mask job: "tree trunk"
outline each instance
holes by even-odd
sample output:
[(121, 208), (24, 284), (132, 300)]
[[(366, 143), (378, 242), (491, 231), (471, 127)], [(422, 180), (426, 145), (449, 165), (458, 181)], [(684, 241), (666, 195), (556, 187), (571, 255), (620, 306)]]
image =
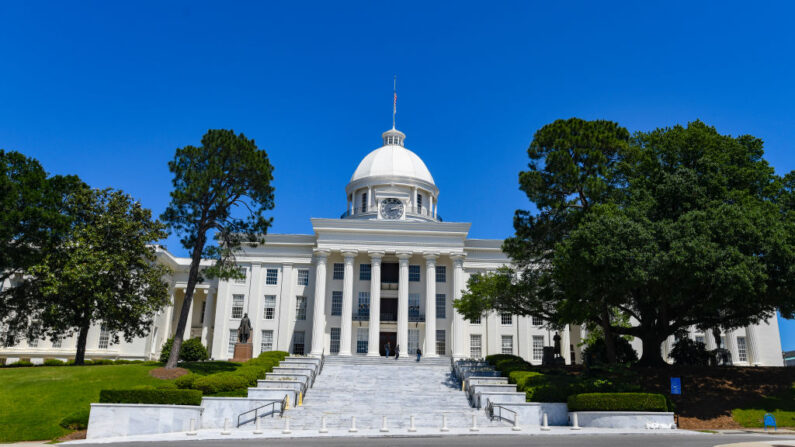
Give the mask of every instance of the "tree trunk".
[(640, 337), (642, 342), (642, 355), (637, 365), (643, 367), (658, 368), (668, 366), (662, 357), (661, 348), (662, 339), (656, 334), (647, 334)]
[(184, 300), (180, 311), (180, 315), (174, 336), (171, 351), (167, 362), (165, 366), (166, 369), (172, 369), (177, 367), (180, 352), (188, 317), (192, 303), (192, 299), (199, 274), (199, 268), (202, 254), (205, 242), (204, 234), (200, 234), (193, 251), (191, 260), (191, 264)]
[(74, 361), (74, 365), (84, 365), (87, 340), (87, 336), (89, 331), (90, 325), (90, 320), (86, 319), (86, 320), (80, 329), (77, 342), (77, 348)]
[(607, 359), (609, 364), (616, 364), (618, 363), (616, 350), (615, 337), (611, 329), (609, 311), (606, 305), (602, 313), (601, 324), (604, 335)]

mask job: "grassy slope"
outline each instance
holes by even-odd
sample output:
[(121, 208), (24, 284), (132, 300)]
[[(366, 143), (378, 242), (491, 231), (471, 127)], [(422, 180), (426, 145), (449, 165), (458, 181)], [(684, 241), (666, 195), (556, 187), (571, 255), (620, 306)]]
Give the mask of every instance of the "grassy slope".
[(57, 425), (63, 417), (82, 408), (87, 408), (89, 403), (98, 401), (100, 389), (123, 389), (138, 385), (153, 385), (163, 382), (148, 375), (148, 371), (155, 367), (148, 365), (137, 365), (118, 365), (74, 367), (66, 367), (4, 368), (0, 370), (0, 442), (53, 439), (69, 432)]
[(795, 427), (795, 382), (791, 389), (774, 397), (765, 397), (741, 409), (733, 409), (732, 414), (733, 419), (744, 427), (763, 427), (762, 420), (765, 413), (773, 413), (778, 427)]

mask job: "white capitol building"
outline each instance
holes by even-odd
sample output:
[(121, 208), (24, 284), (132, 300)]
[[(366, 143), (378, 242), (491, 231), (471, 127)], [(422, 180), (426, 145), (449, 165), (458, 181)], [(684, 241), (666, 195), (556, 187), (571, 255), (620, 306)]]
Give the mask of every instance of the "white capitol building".
[[(394, 128), (383, 133), (383, 146), (369, 153), (359, 164), (346, 187), (347, 207), (341, 218), (312, 218), (313, 234), (273, 234), (266, 236), (266, 244), (240, 251), (236, 259), (246, 279), (208, 281), (198, 284), (184, 337), (200, 337), (214, 359), (232, 359), (240, 318), (247, 313), (251, 321), (254, 356), (266, 350), (282, 350), (297, 354), (383, 356), (384, 344), (399, 345), (402, 355), (411, 356), (419, 347), (425, 356), (479, 357), (499, 353), (517, 354), (534, 364), (540, 364), (544, 346), (552, 346), (555, 332), (546, 328), (538, 318), (491, 313), (472, 323), (453, 310), (452, 302), (459, 298), (470, 274), (495, 270), (510, 261), (500, 249), (503, 240), (468, 238), (470, 222), (443, 222), (437, 211), (439, 190), (423, 160), (404, 146), (405, 135)], [(156, 359), (165, 340), (174, 335), (186, 288), (189, 259), (176, 257), (163, 249), (158, 249), (158, 259), (175, 271), (170, 281), (172, 304), (157, 316), (149, 336), (128, 343), (110, 344), (108, 335), (99, 324), (89, 331), (86, 358)], [(782, 366), (783, 362), (777, 321), (775, 316), (766, 322), (725, 333), (723, 346), (729, 349), (736, 364)], [(15, 345), (0, 348), (0, 361), (10, 362), (24, 357), (40, 363), (44, 358), (71, 358), (75, 351), (75, 338), (54, 343), (49, 340), (24, 340)], [(581, 363), (581, 327), (572, 326), (560, 331), (563, 358), (568, 363)], [(715, 349), (713, 335), (692, 330), (690, 336)], [(673, 336), (662, 345), (664, 357), (674, 344)]]

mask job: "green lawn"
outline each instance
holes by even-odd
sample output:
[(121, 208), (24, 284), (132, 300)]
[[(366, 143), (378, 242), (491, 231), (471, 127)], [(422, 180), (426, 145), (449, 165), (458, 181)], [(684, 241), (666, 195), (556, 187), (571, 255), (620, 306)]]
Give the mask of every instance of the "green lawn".
[(156, 367), (151, 365), (130, 364), (126, 365), (36, 367), (0, 369), (0, 442), (55, 439), (69, 432), (58, 425), (63, 417), (82, 408), (88, 408), (89, 403), (98, 401), (100, 389), (123, 389), (138, 385), (153, 385), (163, 382), (148, 375), (148, 371)]
[(777, 427), (795, 427), (795, 383), (791, 389), (777, 396), (763, 398), (746, 408), (732, 410), (732, 417), (741, 425), (745, 427), (763, 427), (762, 419), (765, 413), (772, 413), (776, 419)]

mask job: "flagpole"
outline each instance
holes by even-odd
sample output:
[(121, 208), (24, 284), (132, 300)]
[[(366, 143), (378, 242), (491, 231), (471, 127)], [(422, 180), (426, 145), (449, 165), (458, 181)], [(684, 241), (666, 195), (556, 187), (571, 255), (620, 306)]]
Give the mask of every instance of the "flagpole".
[(395, 74), (393, 81), (393, 128), (391, 129), (395, 129), (396, 106), (397, 95), (396, 94), (396, 76)]

